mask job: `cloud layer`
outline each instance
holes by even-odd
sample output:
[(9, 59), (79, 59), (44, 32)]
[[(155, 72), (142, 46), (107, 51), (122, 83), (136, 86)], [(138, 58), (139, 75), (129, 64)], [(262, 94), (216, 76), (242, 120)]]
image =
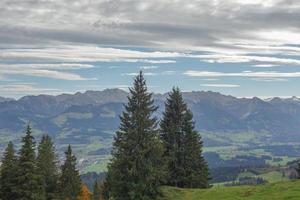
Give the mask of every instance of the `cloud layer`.
[[(298, 43), (299, 37), (300, 2), (296, 0), (257, 0), (253, 1), (243, 0), (230, 0), (226, 1), (218, 0), (193, 0), (189, 1), (179, 0), (152, 0), (148, 1), (130, 0), (116, 0), (112, 1), (102, 0), (62, 0), (42, 1), (38, 0), (20, 1), (3, 0), (0, 4), (0, 44), (28, 44), (41, 44), (57, 42), (86, 43), (104, 45), (156, 47), (191, 50), (200, 50), (205, 47), (218, 49), (230, 47), (232, 43), (241, 44), (277, 45)], [(237, 46), (232, 49), (244, 49), (246, 46)]]
[[(196, 84), (205, 87), (241, 89), (245, 86), (241, 82), (245, 81), (265, 84), (269, 82), (288, 83), (300, 78), (300, 1), (296, 0), (166, 0), (150, 0), (146, 1), (134, 0), (34, 0), (1, 0), (0, 5), (0, 81), (14, 79), (39, 83), (43, 85), (57, 83), (55, 87), (61, 89), (59, 83), (73, 91), (72, 81), (81, 81), (82, 88), (86, 84), (121, 85), (128, 85), (132, 78), (138, 70), (143, 69), (150, 80), (157, 80), (155, 84), (166, 88), (168, 84), (177, 84), (178, 80), (185, 81), (186, 88), (193, 89), (192, 82), (202, 80)], [(12, 87), (42, 92), (43, 88), (30, 85), (21, 86), (12, 84), (2, 87), (1, 91), (12, 92)], [(109, 70), (104, 67), (111, 62)], [(263, 87), (253, 86), (257, 91)], [(53, 92), (46, 89), (44, 92)]]
[(91, 68), (95, 67), (93, 65), (85, 64), (71, 63), (49, 64), (39, 64), (33, 63), (35, 64), (0, 64), (0, 73), (2, 76), (9, 75), (17, 75), (28, 76), (43, 77), (57, 79), (67, 80), (71, 80), (75, 81), (78, 80), (90, 80), (95, 78), (85, 78), (77, 74), (63, 71), (61, 70), (69, 70), (84, 69)]

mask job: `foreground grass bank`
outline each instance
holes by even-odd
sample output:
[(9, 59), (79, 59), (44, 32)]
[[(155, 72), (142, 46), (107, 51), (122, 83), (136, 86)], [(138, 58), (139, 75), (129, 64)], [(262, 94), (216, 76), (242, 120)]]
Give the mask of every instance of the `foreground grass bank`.
[(300, 181), (290, 181), (273, 183), (264, 185), (254, 186), (246, 186), (224, 187), (215, 187), (208, 189), (181, 189), (169, 187), (164, 187), (163, 190), (164, 196), (161, 200), (238, 200), (240, 199), (251, 200), (300, 200)]

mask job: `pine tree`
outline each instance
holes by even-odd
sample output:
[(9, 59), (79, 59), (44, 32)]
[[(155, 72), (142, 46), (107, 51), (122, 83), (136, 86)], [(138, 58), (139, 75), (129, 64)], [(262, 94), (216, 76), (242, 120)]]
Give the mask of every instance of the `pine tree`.
[(64, 163), (61, 168), (62, 173), (60, 179), (60, 198), (63, 200), (67, 200), (65, 199), (72, 200), (76, 200), (79, 195), (80, 195), (81, 189), (81, 179), (79, 173), (79, 172), (76, 168), (76, 157), (72, 154), (72, 150), (70, 144), (66, 152), (65, 151), (66, 159)]
[(48, 135), (44, 135), (46, 136), (43, 136), (40, 143), (38, 147), (37, 165), (38, 171), (42, 178), (45, 189), (46, 195), (46, 199), (49, 200), (55, 199), (57, 197), (58, 171), (57, 164), (57, 160), (55, 152), (55, 148), (53, 143), (51, 139)]
[(128, 98), (128, 102), (120, 118), (121, 122), (119, 131), (117, 131), (113, 145), (112, 158), (108, 168), (108, 178), (107, 178), (111, 196), (115, 200), (151, 200), (156, 199), (159, 194), (159, 187), (163, 179), (164, 171), (162, 168), (162, 162), (161, 157), (163, 150), (162, 144), (159, 139), (159, 135), (157, 129), (157, 120), (152, 113), (158, 109), (153, 104), (152, 94), (147, 92), (146, 82), (141, 71), (135, 79), (133, 88), (130, 88), (130, 95)]
[(195, 129), (193, 120), (193, 116), (183, 99), (179, 88), (173, 88), (172, 92), (169, 95), (165, 104), (165, 111), (163, 114), (163, 118), (160, 124), (161, 130), (161, 138), (165, 146), (164, 159), (167, 163), (168, 173), (167, 184), (171, 186), (182, 187), (193, 187), (204, 188), (208, 187), (208, 167), (202, 155), (202, 140), (198, 133)]
[(163, 114), (163, 118), (160, 123), (161, 131), (161, 138), (165, 147), (164, 158), (167, 164), (168, 172), (167, 184), (171, 186), (183, 187), (183, 180), (185, 175), (183, 162), (184, 163), (183, 145), (184, 136), (183, 127), (184, 117), (187, 109), (187, 105), (184, 102), (181, 94), (178, 88), (173, 88), (173, 89), (166, 101), (165, 106), (165, 111)]
[(296, 171), (297, 173), (297, 179), (300, 179), (300, 163), (297, 163)]
[(23, 144), (20, 150), (19, 154), (18, 167), (17, 171), (18, 185), (17, 191), (20, 199), (25, 200), (44, 200), (45, 198), (45, 194), (43, 186), (41, 177), (38, 173), (37, 170), (35, 150), (35, 143), (30, 126), (28, 125), (25, 136), (21, 139)]
[(4, 200), (17, 199), (17, 195), (16, 190), (17, 186), (16, 171), (17, 158), (16, 158), (14, 149), (13, 144), (12, 142), (9, 142), (6, 149), (4, 153), (4, 156), (2, 160), (1, 171), (1, 177), (0, 182), (1, 180), (0, 193), (0, 199)]
[(203, 143), (200, 135), (195, 129), (193, 119), (193, 113), (188, 109), (186, 113), (185, 113), (183, 130), (185, 134), (184, 141), (184, 172), (184, 176), (183, 187), (192, 188), (209, 188), (209, 172), (207, 163), (204, 158), (202, 154)]
[(101, 200), (101, 190), (97, 180), (94, 182), (93, 189), (93, 200)]
[(107, 182), (106, 180), (104, 181), (100, 184), (100, 192), (101, 196), (100, 200), (109, 200), (110, 198), (109, 191), (109, 187)]

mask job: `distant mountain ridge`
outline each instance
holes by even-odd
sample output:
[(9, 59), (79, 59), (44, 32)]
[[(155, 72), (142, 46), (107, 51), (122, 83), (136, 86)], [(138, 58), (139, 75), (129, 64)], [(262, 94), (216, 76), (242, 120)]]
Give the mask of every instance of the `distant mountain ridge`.
[[(63, 94), (56, 96), (47, 95), (29, 96), (25, 96), (17, 100), (0, 98), (0, 136), (4, 138), (3, 142), (9, 139), (11, 135), (19, 135), (23, 130), (25, 125), (30, 122), (39, 134), (48, 133), (57, 138), (58, 141), (64, 141), (68, 143), (78, 142), (89, 139), (83, 139), (83, 136), (107, 138), (112, 137), (112, 133), (118, 128), (119, 121), (118, 117), (122, 110), (122, 106), (127, 100), (128, 93), (119, 89), (109, 89), (101, 91), (94, 91), (78, 92), (74, 94)], [(195, 117), (196, 128), (200, 131), (209, 132), (254, 132), (269, 133), (273, 135), (275, 139), (283, 139), (288, 140), (296, 137), (300, 139), (300, 100), (295, 97), (286, 99), (276, 98), (265, 100), (260, 99), (256, 97), (252, 98), (239, 98), (214, 92), (183, 92), (184, 98), (193, 112)], [(157, 115), (159, 118), (164, 107), (164, 101), (168, 94), (154, 94), (155, 102), (159, 107)]]
[(0, 97), (0, 102), (13, 101), (15, 99), (10, 98)]

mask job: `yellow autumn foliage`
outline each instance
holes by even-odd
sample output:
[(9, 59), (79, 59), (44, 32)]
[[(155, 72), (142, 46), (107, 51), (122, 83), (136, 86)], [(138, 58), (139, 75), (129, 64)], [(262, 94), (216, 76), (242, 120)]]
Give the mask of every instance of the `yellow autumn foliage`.
[(86, 185), (82, 184), (81, 189), (81, 193), (78, 197), (77, 200), (91, 200), (92, 195), (91, 194), (91, 193), (87, 187)]

